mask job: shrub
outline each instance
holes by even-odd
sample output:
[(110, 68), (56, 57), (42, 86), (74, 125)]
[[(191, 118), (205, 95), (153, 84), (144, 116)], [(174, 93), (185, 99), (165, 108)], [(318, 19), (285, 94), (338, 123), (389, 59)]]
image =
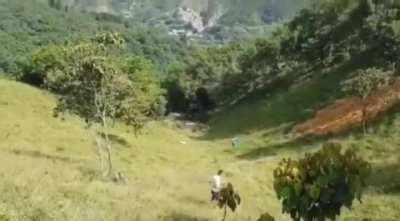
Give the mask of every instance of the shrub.
[(374, 92), (378, 90), (388, 86), (392, 83), (393, 77), (393, 71), (384, 71), (380, 69), (374, 68), (370, 68), (365, 70), (359, 70), (353, 77), (342, 82), (342, 90), (347, 93), (351, 95), (359, 97), (362, 101), (362, 122), (364, 134), (366, 134), (366, 122), (368, 118), (367, 114), (368, 102), (368, 97)]
[(265, 213), (263, 214), (259, 217), (257, 221), (275, 221), (275, 220), (269, 213)]
[(51, 71), (55, 72), (64, 70), (65, 64), (65, 60), (63, 56), (63, 48), (59, 46), (55, 45), (50, 45), (34, 52), (28, 57), (24, 59), (17, 60), (18, 67), (19, 73), (18, 79), (27, 83), (37, 86), (43, 86), (45, 83), (47, 77), (47, 73)]
[(299, 221), (302, 220), (308, 221), (334, 219), (341, 214), (340, 213), (342, 207), (352, 208), (351, 207), (355, 198), (361, 202), (362, 192), (366, 186), (366, 179), (369, 175), (371, 170), (369, 163), (357, 156), (354, 150), (349, 149), (342, 153), (342, 149), (340, 144), (332, 143), (326, 143), (319, 152), (312, 154), (306, 154), (305, 158), (297, 161), (289, 159), (282, 160), (279, 165), (274, 171), (274, 188), (279, 199), (282, 200), (283, 212), (290, 214), (293, 220)]
[(220, 196), (218, 202), (218, 206), (222, 209), (224, 209), (224, 213), (222, 221), (223, 221), (226, 219), (227, 211), (227, 207), (229, 207), (233, 213), (234, 212), (235, 212), (237, 208), (240, 204), (241, 202), (241, 198), (237, 192), (235, 192), (233, 185), (230, 183), (228, 183), (226, 187), (222, 188), (220, 192)]

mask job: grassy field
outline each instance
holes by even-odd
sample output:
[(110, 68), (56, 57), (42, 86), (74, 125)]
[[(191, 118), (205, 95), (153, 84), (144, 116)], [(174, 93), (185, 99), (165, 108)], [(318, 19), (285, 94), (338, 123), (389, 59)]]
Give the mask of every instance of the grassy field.
[[(228, 214), (228, 221), (255, 221), (261, 213), (268, 212), (275, 216), (277, 220), (290, 220), (287, 216), (281, 215), (281, 208), (272, 187), (272, 170), (283, 157), (299, 157), (306, 151), (313, 151), (319, 147), (321, 139), (298, 140), (288, 132), (289, 126), (309, 115), (310, 110), (322, 99), (326, 99), (323, 93), (304, 103), (298, 93), (312, 93), (311, 89), (294, 88), (284, 95), (259, 97), (248, 101), (231, 110), (217, 116), (211, 123), (208, 132), (200, 133), (178, 128), (174, 122), (168, 121), (152, 122), (146, 127), (141, 136), (135, 137), (129, 128), (119, 124), (111, 131), (114, 145), (114, 161), (117, 169), (127, 177), (126, 185), (103, 180), (98, 175), (99, 164), (92, 134), (79, 119), (69, 116), (54, 119), (52, 110), (55, 105), (55, 98), (46, 92), (17, 82), (0, 79), (0, 220), (58, 220), (107, 221), (114, 220), (211, 221), (220, 220), (222, 213), (210, 200), (208, 178), (220, 168), (226, 170), (225, 181), (233, 182), (244, 200), (236, 214)], [(370, 181), (371, 186), (362, 204), (356, 203), (352, 211), (345, 210), (340, 220), (361, 220), (366, 217), (375, 220), (400, 220), (400, 128), (400, 115), (392, 114), (371, 127), (371, 134), (363, 138), (357, 132), (344, 136), (326, 139), (340, 140), (348, 146), (355, 144), (362, 154), (374, 164), (374, 174)], [(235, 136), (241, 137), (241, 146), (236, 150), (231, 150), (230, 139)]]

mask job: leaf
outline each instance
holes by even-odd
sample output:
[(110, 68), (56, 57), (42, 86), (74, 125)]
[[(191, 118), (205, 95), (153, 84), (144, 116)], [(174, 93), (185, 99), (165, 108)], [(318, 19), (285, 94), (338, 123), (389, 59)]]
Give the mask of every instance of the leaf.
[(317, 180), (317, 184), (322, 187), (323, 187), (327, 186), (330, 182), (331, 178), (332, 177), (328, 175), (330, 174), (322, 176), (319, 176)]
[(230, 197), (229, 199), (228, 197), (227, 203), (228, 207), (234, 212), (235, 212), (237, 205), (234, 198)]
[(315, 185), (311, 186), (309, 193), (311, 198), (315, 200), (317, 200), (320, 196), (321, 191), (320, 187), (314, 184)]
[(221, 198), (218, 202), (218, 206), (222, 209), (223, 207), (226, 203), (226, 201), (225, 200), (221, 200)]
[(235, 199), (238, 205), (242, 204), (241, 203), (241, 196), (240, 198), (239, 194), (236, 193), (234, 196)]
[(295, 183), (294, 186), (295, 192), (297, 196), (300, 196), (303, 190), (303, 187), (301, 183)]
[(332, 194), (333, 194), (333, 190), (329, 188), (327, 188), (323, 190), (320, 195), (320, 198), (323, 203), (327, 203), (331, 202)]

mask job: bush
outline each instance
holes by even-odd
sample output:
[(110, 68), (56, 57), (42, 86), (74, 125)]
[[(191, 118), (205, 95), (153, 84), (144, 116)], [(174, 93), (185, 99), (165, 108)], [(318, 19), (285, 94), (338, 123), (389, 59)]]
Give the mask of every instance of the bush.
[(218, 206), (222, 209), (224, 209), (224, 213), (222, 221), (225, 221), (227, 213), (227, 208), (229, 207), (233, 213), (234, 212), (235, 212), (237, 208), (241, 203), (242, 201), (240, 196), (234, 189), (233, 185), (230, 183), (228, 183), (226, 187), (222, 188), (220, 192), (220, 196), (218, 202)]
[(340, 215), (340, 210), (344, 206), (350, 209), (355, 198), (361, 202), (362, 193), (366, 185), (365, 181), (371, 172), (370, 164), (357, 156), (354, 150), (349, 149), (342, 153), (340, 144), (332, 143), (328, 143), (323, 146), (323, 149), (314, 154), (306, 154), (305, 158), (298, 161), (288, 159), (284, 159), (274, 171), (274, 187), (278, 197), (282, 202), (283, 208), (283, 212), (290, 214), (293, 220), (299, 221), (302, 220), (308, 221), (333, 219)]
[(275, 221), (275, 220), (269, 213), (265, 213), (261, 215), (257, 221)]
[(44, 86), (47, 76), (48, 78), (47, 73), (51, 71), (58, 71), (63, 70), (66, 64), (65, 58), (63, 56), (64, 52), (62, 47), (54, 45), (50, 45), (34, 52), (28, 57), (17, 61), (19, 72), (18, 79), (26, 83), (36, 86)]

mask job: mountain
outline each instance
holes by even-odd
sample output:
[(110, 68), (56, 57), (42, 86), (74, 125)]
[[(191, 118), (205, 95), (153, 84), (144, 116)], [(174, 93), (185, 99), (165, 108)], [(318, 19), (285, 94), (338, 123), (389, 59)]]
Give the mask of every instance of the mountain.
[(255, 27), (264, 26), (281, 20), (288, 19), (295, 15), (299, 10), (307, 6), (311, 0), (206, 0), (102, 0), (48, 0), (50, 4), (64, 9), (74, 9), (103, 14), (109, 14), (144, 23), (152, 27), (161, 27), (166, 28), (174, 35), (212, 35), (214, 36), (219, 35), (227, 29), (232, 30), (243, 28), (242, 32), (250, 32), (251, 27)]

